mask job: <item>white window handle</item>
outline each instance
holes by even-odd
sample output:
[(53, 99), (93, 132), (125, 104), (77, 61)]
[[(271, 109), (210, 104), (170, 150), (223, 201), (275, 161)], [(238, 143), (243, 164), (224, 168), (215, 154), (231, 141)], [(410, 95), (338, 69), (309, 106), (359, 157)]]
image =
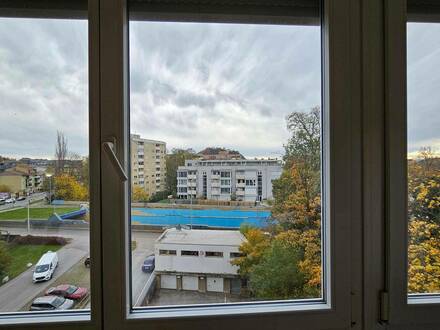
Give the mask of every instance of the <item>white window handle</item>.
[(110, 160), (112, 164), (118, 173), (118, 174), (123, 182), (127, 181), (129, 179), (128, 178), (124, 170), (115, 153), (114, 148), (114, 143), (112, 142), (104, 142), (103, 144), (103, 148)]

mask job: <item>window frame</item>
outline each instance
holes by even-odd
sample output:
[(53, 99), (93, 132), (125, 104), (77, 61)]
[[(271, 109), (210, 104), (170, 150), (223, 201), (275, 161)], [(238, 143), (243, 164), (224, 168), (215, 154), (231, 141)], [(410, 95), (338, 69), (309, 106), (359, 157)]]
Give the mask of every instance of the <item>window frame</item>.
[(64, 312), (59, 311), (41, 312), (9, 312), (0, 314), (0, 326), (9, 329), (31, 330), (48, 329), (75, 330), (80, 326), (85, 330), (96, 330), (102, 328), (102, 274), (101, 251), (102, 230), (101, 223), (101, 164), (100, 111), (99, 22), (99, 0), (87, 0), (87, 10), (83, 8), (85, 0), (60, 0), (56, 2), (18, 0), (13, 2), (7, 2), (0, 7), (0, 17), (18, 18), (79, 19), (86, 19), (88, 27), (88, 108), (89, 126), (88, 131), (89, 137), (88, 141), (89, 145), (90, 207), (90, 218), (91, 218), (89, 235), (90, 245), (90, 256), (93, 261), (90, 266), (91, 298), (91, 310), (84, 310)]
[(438, 328), (440, 321), (440, 294), (434, 295), (421, 295), (408, 297), (407, 289), (408, 275), (407, 271), (408, 255), (408, 220), (407, 157), (407, 32), (407, 24), (408, 20), (439, 21), (440, 15), (428, 11), (423, 15), (423, 8), (414, 15), (407, 12), (408, 0), (397, 0), (385, 2), (385, 97), (385, 112), (386, 180), (385, 184), (386, 192), (386, 261), (385, 294), (383, 305), (383, 318), (388, 325), (390, 329), (399, 329), (403, 326), (407, 329), (430, 329)]
[[(349, 92), (359, 86), (350, 70), (359, 65), (351, 56), (350, 42), (357, 39), (358, 27), (355, 18), (359, 8), (357, 0), (324, 0), (324, 17), (322, 29), (323, 87), (323, 112), (326, 136), (323, 143), (326, 162), (323, 170), (327, 200), (323, 200), (323, 206), (331, 220), (322, 236), (331, 238), (325, 241), (331, 257), (323, 258), (324, 268), (333, 270), (325, 278), (327, 291), (326, 302), (320, 304), (314, 300), (306, 300), (293, 304), (254, 303), (251, 308), (238, 308), (232, 304), (226, 308), (208, 307), (194, 307), (191, 313), (181, 308), (159, 312), (131, 311), (130, 302), (131, 298), (129, 240), (128, 184), (117, 177), (114, 168), (107, 162), (102, 163), (102, 176), (107, 178), (102, 183), (103, 204), (110, 206), (102, 210), (102, 217), (106, 219), (103, 237), (103, 272), (107, 275), (103, 287), (104, 328), (109, 329), (142, 329), (147, 326), (153, 329), (163, 327), (191, 328), (204, 326), (214, 329), (241, 324), (253, 325), (261, 329), (272, 328), (275, 321), (281, 327), (292, 327), (293, 323), (299, 328), (322, 329), (324, 325), (336, 329), (343, 329), (360, 323), (353, 320), (359, 313), (360, 302), (352, 305), (352, 301), (361, 299), (358, 291), (353, 289), (352, 279), (360, 278), (359, 265), (351, 262), (361, 257), (360, 246), (351, 241), (352, 231), (360, 225), (360, 210), (349, 207), (348, 200), (359, 206), (360, 192), (359, 151), (354, 147), (360, 140), (360, 128), (359, 109), (354, 102), (356, 97)], [(101, 5), (101, 54), (106, 53), (101, 58), (101, 95), (105, 95), (101, 109), (106, 115), (102, 117), (102, 141), (114, 136), (117, 156), (127, 172), (129, 164), (129, 128), (128, 29), (127, 0), (115, 0)], [(211, 4), (214, 13), (218, 8), (218, 14), (189, 13), (173, 12), (171, 6), (166, 14), (153, 12), (151, 18), (170, 20), (187, 20), (228, 22), (233, 21), (230, 15), (225, 16), (216, 2), (204, 1)], [(289, 16), (271, 15), (270, 10), (258, 15), (239, 15), (235, 18), (242, 22), (271, 23), (289, 23)]]

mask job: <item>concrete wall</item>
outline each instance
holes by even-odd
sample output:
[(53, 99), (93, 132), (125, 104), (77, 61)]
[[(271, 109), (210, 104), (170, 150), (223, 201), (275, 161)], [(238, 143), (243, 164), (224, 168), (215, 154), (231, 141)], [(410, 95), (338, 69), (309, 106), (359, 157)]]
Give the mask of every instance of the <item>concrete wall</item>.
[[(155, 245), (155, 254), (156, 258), (155, 263), (155, 267), (156, 271), (178, 272), (187, 273), (214, 274), (225, 274), (236, 275), (238, 270), (237, 266), (231, 264), (230, 252), (238, 252), (238, 247), (228, 246), (191, 245), (159, 243)], [(181, 256), (181, 251), (184, 250), (199, 251), (199, 256)], [(205, 257), (205, 251), (218, 252), (223, 252), (223, 257)], [(161, 250), (176, 250), (176, 255), (160, 255), (158, 251)]]

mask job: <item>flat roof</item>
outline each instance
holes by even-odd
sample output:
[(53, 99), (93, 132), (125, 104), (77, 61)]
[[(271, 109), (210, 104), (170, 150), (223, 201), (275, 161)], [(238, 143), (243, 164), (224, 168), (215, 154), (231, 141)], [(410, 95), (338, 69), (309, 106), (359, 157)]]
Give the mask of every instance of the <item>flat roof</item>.
[(246, 241), (245, 237), (237, 230), (211, 230), (189, 229), (185, 229), (169, 228), (157, 239), (156, 243), (171, 244), (180, 244), (203, 245), (239, 246), (242, 242)]

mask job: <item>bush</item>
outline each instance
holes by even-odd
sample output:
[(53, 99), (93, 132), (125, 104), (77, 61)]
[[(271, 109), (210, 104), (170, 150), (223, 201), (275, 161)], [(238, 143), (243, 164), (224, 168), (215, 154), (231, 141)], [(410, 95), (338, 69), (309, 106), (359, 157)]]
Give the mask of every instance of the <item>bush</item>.
[(170, 192), (168, 191), (159, 191), (161, 192), (157, 192), (150, 197), (149, 202), (153, 202), (152, 203), (161, 201), (162, 200), (167, 199), (170, 194)]
[(28, 235), (24, 236), (18, 236), (13, 239), (11, 243), (13, 244), (20, 245), (66, 245), (69, 241), (69, 240), (63, 237), (53, 236), (37, 236)]

